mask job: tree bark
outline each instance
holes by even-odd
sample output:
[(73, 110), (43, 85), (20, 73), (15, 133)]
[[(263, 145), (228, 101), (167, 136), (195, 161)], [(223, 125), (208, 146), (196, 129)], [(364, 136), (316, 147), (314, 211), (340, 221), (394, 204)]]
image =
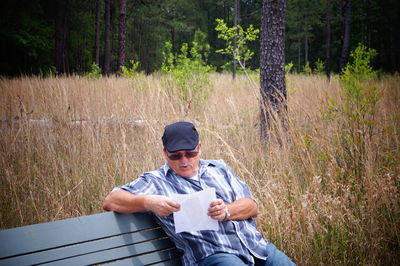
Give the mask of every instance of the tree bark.
[(126, 13), (127, 1), (125, 0), (120, 0), (119, 13), (119, 25), (118, 46), (118, 55), (117, 66), (118, 72), (122, 72), (121, 67), (125, 65), (125, 55), (126, 35), (126, 21), (127, 17)]
[(267, 129), (271, 128), (274, 112), (282, 117), (282, 113), (286, 113), (286, 98), (285, 75), (285, 30), (286, 8), (286, 0), (263, 0), (261, 30), (261, 57), (260, 64), (261, 102), (261, 114), (260, 133), (261, 139), (267, 138)]
[(66, 46), (67, 32), (68, 28), (67, 25), (68, 21), (69, 11), (70, 0), (67, 0), (63, 9), (63, 0), (56, 0), (56, 4), (55, 6), (56, 10), (55, 23), (55, 54), (54, 63), (57, 73), (60, 74), (65, 73), (66, 69), (65, 65), (66, 61)]
[[(234, 37), (233, 49), (234, 49), (233, 63), (232, 76), (234, 80), (236, 76), (236, 69), (237, 65), (236, 58), (237, 40), (238, 29), (237, 31), (236, 29)], [(238, 23), (238, 19), (239, 13), (238, 8), (239, 10), (239, 5), (238, 0), (235, 0), (234, 13), (234, 27), (237, 27)]]
[(327, 0), (327, 4), (326, 2), (327, 8), (327, 19), (326, 17), (327, 23), (327, 35), (326, 54), (326, 74), (328, 79), (330, 79), (330, 63), (331, 65), (330, 59), (331, 41), (331, 26), (330, 7), (330, 0)]
[(56, 0), (56, 1), (55, 9), (56, 7), (55, 25), (55, 67), (58, 74), (64, 73), (63, 68), (63, 49), (62, 51), (63, 45), (63, 22), (62, 1), (60, 0)]
[(305, 23), (304, 30), (305, 34), (304, 39), (304, 51), (305, 61), (304, 59), (305, 65), (309, 62), (308, 55), (308, 23), (308, 12), (306, 7), (305, 9), (304, 19)]
[(352, 4), (352, 0), (347, 0), (346, 3), (344, 13), (345, 13), (344, 18), (344, 26), (342, 42), (342, 46), (341, 55), (339, 61), (339, 67), (340, 73), (346, 66), (349, 58), (350, 50), (350, 36), (351, 20), (352, 10), (351, 12)]
[(110, 4), (111, 6), (110, 0), (105, 0), (105, 38), (104, 57), (104, 66), (103, 70), (105, 76), (110, 74), (110, 47), (111, 19), (111, 9)]
[(298, 47), (297, 45), (298, 59), (298, 73), (300, 73), (301, 69), (301, 25), (299, 22), (298, 26), (297, 39)]
[(100, 62), (100, 40), (100, 10), (101, 0), (96, 0), (96, 12), (95, 17), (96, 15), (95, 21), (96, 19), (95, 30), (95, 56), (94, 54), (95, 59), (95, 63), (99, 66)]
[(71, 0), (67, 0), (66, 2), (64, 14), (63, 19), (63, 31), (62, 50), (62, 60), (63, 64), (62, 69), (63, 67), (63, 72), (69, 72), (69, 67), (67, 53), (66, 45), (67, 41), (68, 25), (68, 20), (70, 9), (70, 4)]

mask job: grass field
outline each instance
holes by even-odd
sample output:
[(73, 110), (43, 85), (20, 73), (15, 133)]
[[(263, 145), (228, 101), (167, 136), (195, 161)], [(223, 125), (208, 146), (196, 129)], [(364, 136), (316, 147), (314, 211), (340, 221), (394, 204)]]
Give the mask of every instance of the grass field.
[(381, 95), (373, 113), (363, 113), (355, 117), (342, 109), (346, 101), (336, 76), (329, 81), (323, 76), (289, 75), (287, 84), (288, 94), (288, 110), (287, 133), (277, 123), (272, 129), (267, 140), (261, 143), (259, 135), (259, 103), (245, 76), (238, 76), (234, 82), (228, 74), (211, 74), (211, 85), (203, 96), (195, 103), (181, 97), (172, 90), (165, 90), (162, 76), (138, 76), (132, 79), (112, 77), (99, 79), (68, 77), (25, 77), (13, 79), (0, 79), (0, 219), (1, 229), (101, 212), (102, 199), (115, 187), (131, 181), (145, 171), (154, 170), (164, 164), (161, 137), (165, 125), (180, 120), (192, 121), (198, 128), (202, 144), (202, 157), (206, 159), (224, 159), (241, 179), (246, 181), (259, 203), (260, 214), (256, 219), (259, 229), (265, 237), (286, 253), (299, 265), (399, 265), (400, 259), (400, 75), (384, 76), (373, 83)]

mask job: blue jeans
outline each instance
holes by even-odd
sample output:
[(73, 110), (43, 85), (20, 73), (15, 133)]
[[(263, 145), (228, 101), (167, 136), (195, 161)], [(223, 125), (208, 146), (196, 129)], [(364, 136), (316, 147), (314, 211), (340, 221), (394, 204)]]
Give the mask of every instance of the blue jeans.
[[(199, 264), (199, 266), (246, 266), (246, 264), (237, 256), (233, 254), (223, 253), (217, 253), (202, 260)], [(255, 266), (268, 266), (279, 265), (283, 266), (290, 265), (295, 265), (285, 254), (277, 249), (272, 243), (268, 243), (266, 249), (267, 247), (267, 252), (268, 256), (266, 261), (255, 258)]]

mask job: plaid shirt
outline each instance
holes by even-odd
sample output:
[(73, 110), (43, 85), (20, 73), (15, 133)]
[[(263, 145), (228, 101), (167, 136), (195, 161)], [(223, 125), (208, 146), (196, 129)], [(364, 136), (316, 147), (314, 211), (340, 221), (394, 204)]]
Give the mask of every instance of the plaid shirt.
[[(203, 259), (213, 254), (223, 252), (237, 255), (249, 265), (254, 264), (253, 256), (266, 260), (266, 248), (267, 242), (256, 229), (256, 225), (252, 218), (240, 221), (231, 221), (219, 222), (219, 231), (214, 231), (206, 230), (190, 232), (175, 233), (173, 214), (166, 216), (159, 216), (155, 215), (157, 220), (176, 245), (184, 254), (182, 259), (184, 265), (195, 265)], [(254, 199), (246, 184), (238, 178), (226, 164), (221, 160), (216, 161), (206, 160), (200, 160), (199, 171), (199, 181), (195, 181), (188, 178), (184, 178), (177, 175), (172, 171), (167, 163), (162, 167), (155, 171), (145, 173), (133, 182), (120, 187), (115, 188), (114, 190), (122, 189), (137, 195), (142, 194), (152, 194), (170, 196), (177, 193), (182, 194), (196, 192), (207, 188), (214, 187), (216, 191), (217, 198), (223, 199), (226, 205), (240, 198), (249, 198)]]

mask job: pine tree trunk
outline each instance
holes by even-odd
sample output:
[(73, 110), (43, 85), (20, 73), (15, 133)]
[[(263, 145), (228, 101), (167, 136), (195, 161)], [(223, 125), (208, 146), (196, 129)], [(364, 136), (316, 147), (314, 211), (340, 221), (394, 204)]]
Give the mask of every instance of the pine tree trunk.
[(260, 135), (262, 140), (267, 137), (267, 130), (271, 128), (274, 113), (281, 115), (286, 112), (286, 98), (285, 75), (285, 32), (286, 0), (263, 0), (261, 30), (261, 57), (260, 64), (261, 102), (261, 112)]
[(305, 25), (304, 29), (305, 33), (304, 40), (304, 53), (305, 59), (304, 61), (305, 65), (309, 62), (308, 55), (308, 27), (307, 8), (305, 11), (305, 15), (304, 17), (305, 21)]
[(109, 75), (110, 73), (110, 43), (111, 19), (111, 15), (110, 0), (105, 0), (105, 37), (104, 56), (104, 65), (103, 69), (104, 75)]
[(298, 73), (300, 73), (301, 69), (301, 26), (299, 22), (298, 27), (297, 39), (298, 47), (297, 45), (298, 55)]
[(100, 10), (101, 0), (96, 0), (96, 12), (95, 17), (96, 15), (95, 21), (96, 19), (95, 30), (95, 62), (99, 67), (100, 61), (99, 63), (100, 51)]
[(55, 4), (56, 9), (55, 24), (55, 62), (54, 62), (57, 73), (59, 74), (63, 73), (63, 49), (62, 51), (63, 45), (63, 22), (62, 1), (60, 0), (56, 0), (56, 6)]
[(341, 72), (346, 66), (349, 58), (350, 50), (350, 36), (351, 20), (352, 10), (351, 12), (352, 4), (352, 0), (347, 0), (346, 3), (344, 13), (345, 13), (344, 18), (344, 26), (342, 44), (341, 56), (339, 60), (339, 68)]
[(327, 36), (326, 55), (326, 74), (328, 79), (330, 79), (330, 59), (331, 41), (331, 26), (330, 7), (330, 0), (327, 0)]
[(120, 73), (121, 70), (122, 72), (121, 67), (125, 65), (125, 55), (126, 35), (126, 21), (127, 17), (126, 12), (127, 3), (126, 0), (120, 0), (119, 15), (119, 25), (118, 46), (118, 55), (117, 68)]
[(63, 28), (62, 47), (62, 61), (63, 63), (62, 70), (63, 68), (62, 72), (69, 72), (69, 68), (66, 45), (67, 43), (68, 24), (68, 20), (70, 9), (70, 4), (71, 0), (67, 0), (66, 2), (63, 19)]
[[(238, 19), (239, 13), (238, 9), (239, 7), (238, 0), (235, 0), (234, 13), (234, 26), (235, 28), (238, 24)], [(236, 58), (236, 54), (233, 57), (233, 63), (232, 76), (234, 80), (236, 76), (236, 69), (237, 65)], [(235, 33), (233, 47), (235, 54), (236, 52), (237, 46), (237, 35), (238, 31), (236, 29)]]

